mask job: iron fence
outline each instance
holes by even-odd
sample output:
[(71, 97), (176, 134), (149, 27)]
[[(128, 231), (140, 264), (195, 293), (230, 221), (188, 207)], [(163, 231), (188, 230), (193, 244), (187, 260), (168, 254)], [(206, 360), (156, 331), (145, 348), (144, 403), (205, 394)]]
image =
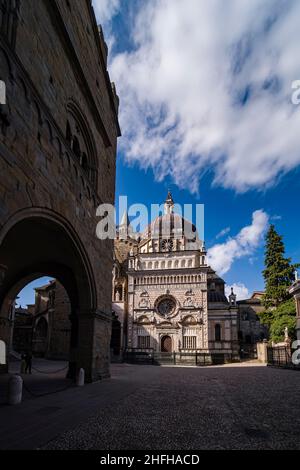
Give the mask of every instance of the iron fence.
[(267, 355), (268, 363), (269, 365), (285, 367), (289, 367), (293, 366), (291, 352), (290, 348), (283, 346), (278, 346), (276, 347), (267, 347)]
[(221, 364), (233, 362), (233, 356), (229, 353), (209, 353), (195, 350), (193, 351), (182, 350), (178, 352), (155, 352), (152, 348), (146, 349), (133, 348), (125, 351), (123, 355), (123, 361), (128, 363), (139, 364), (166, 365), (188, 365), (205, 366)]

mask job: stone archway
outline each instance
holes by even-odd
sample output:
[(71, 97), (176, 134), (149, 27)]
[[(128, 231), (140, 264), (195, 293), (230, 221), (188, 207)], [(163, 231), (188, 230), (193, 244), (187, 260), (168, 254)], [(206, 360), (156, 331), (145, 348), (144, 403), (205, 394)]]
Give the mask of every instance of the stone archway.
[[(0, 264), (6, 268), (0, 287), (0, 339), (6, 343), (8, 354), (11, 343), (12, 329), (10, 314), (12, 305), (18, 292), (29, 282), (40, 277), (47, 276), (57, 279), (65, 288), (71, 302), (71, 313), (70, 318), (72, 326), (69, 375), (74, 377), (79, 368), (85, 368), (87, 382), (99, 378), (99, 368), (102, 373), (104, 365), (99, 361), (101, 344), (95, 344), (95, 337), (97, 329), (97, 319), (96, 308), (97, 304), (95, 282), (85, 251), (73, 230), (63, 219), (52, 213), (35, 210), (24, 213), (18, 220), (11, 220), (0, 232)], [(105, 351), (102, 351), (102, 359), (105, 355)]]
[(167, 335), (163, 335), (161, 339), (161, 352), (171, 353), (172, 351), (172, 340), (171, 336)]

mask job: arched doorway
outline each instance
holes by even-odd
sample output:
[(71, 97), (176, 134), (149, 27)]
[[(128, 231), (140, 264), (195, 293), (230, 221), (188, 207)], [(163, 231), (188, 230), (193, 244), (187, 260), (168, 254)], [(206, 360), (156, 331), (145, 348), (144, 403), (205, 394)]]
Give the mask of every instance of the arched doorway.
[(96, 369), (98, 364), (94, 352), (94, 317), (92, 313), (96, 308), (97, 303), (95, 283), (88, 259), (81, 243), (71, 226), (63, 219), (49, 212), (41, 213), (37, 210), (33, 210), (24, 216), (18, 215), (19, 220), (9, 221), (0, 233), (0, 264), (6, 268), (0, 284), (0, 339), (6, 343), (8, 354), (12, 344), (11, 323), (11, 310), (18, 292), (31, 281), (40, 277), (47, 276), (58, 280), (64, 287), (70, 300), (71, 312), (70, 318), (71, 324), (71, 342), (69, 375), (74, 377), (79, 368), (84, 368), (88, 381), (98, 378)]
[(172, 340), (170, 336), (168, 335), (164, 335), (161, 339), (161, 352), (171, 353), (172, 351)]

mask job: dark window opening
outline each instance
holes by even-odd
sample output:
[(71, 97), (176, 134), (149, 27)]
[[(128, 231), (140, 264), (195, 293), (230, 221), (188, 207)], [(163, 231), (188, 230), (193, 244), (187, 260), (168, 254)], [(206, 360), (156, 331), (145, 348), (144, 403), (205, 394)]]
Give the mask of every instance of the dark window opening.
[(83, 169), (87, 174), (89, 170), (88, 161), (87, 155), (84, 153), (83, 152), (81, 159), (81, 165)]
[(221, 341), (221, 326), (220, 324), (216, 324), (215, 327), (215, 341)]
[(72, 140), (72, 135), (70, 125), (68, 121), (67, 120), (66, 133), (66, 139), (70, 144)]
[(72, 148), (74, 153), (76, 157), (80, 160), (81, 154), (80, 145), (78, 140), (76, 136), (73, 139), (73, 146)]
[(252, 344), (251, 335), (246, 335), (245, 338), (245, 343), (248, 344)]

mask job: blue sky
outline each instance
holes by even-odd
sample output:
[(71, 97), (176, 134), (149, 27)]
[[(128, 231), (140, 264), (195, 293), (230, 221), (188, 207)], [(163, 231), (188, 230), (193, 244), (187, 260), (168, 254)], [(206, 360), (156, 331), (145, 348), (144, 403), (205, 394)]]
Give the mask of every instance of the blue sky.
[[(300, 258), (300, 243), (296, 204), (299, 192), (300, 136), (300, 107), (291, 104), (292, 82), (300, 78), (300, 49), (298, 37), (300, 10), (300, 2), (292, 0), (246, 0), (242, 2), (217, 0), (213, 2), (202, 0), (93, 0), (97, 21), (102, 24), (109, 49), (109, 69), (111, 80), (115, 81), (120, 100), (120, 122), (122, 130), (117, 160), (117, 175), (116, 196), (127, 195), (129, 203), (163, 203), (169, 187), (176, 203), (205, 203), (205, 238), (210, 257), (228, 284), (241, 284), (241, 295), (264, 288), (262, 276), (264, 236), (268, 223), (272, 222), (284, 237), (287, 255), (296, 263)], [(22, 303), (32, 302), (32, 288), (27, 288), (22, 298)]]
[(300, 108), (291, 103), (291, 88), (294, 80), (300, 79), (300, 50), (298, 38), (298, 20), (300, 16), (300, 2), (292, 0), (246, 0), (242, 1), (172, 0), (113, 1), (93, 0), (97, 20), (103, 25), (110, 51), (109, 58), (110, 75), (120, 96), (120, 121), (123, 135), (119, 143), (117, 175), (117, 195), (127, 195), (130, 203), (142, 202), (147, 205), (163, 202), (169, 187), (176, 203), (205, 203), (205, 240), (211, 259), (228, 284), (242, 284), (241, 295), (264, 288), (261, 272), (263, 268), (264, 236), (269, 223), (274, 223), (279, 233), (283, 235), (287, 254), (296, 263), (300, 258), (299, 224), (296, 217), (295, 203), (299, 189), (300, 148), (299, 144)]
[[(168, 179), (162, 182), (155, 182), (152, 170), (145, 171), (140, 169), (137, 165), (130, 167), (124, 163), (124, 157), (121, 152), (118, 157), (117, 186), (117, 196), (127, 194), (129, 205), (139, 201), (149, 207), (153, 203), (160, 203), (165, 200), (168, 188), (171, 188), (175, 202), (196, 204), (202, 202), (205, 206), (205, 236), (207, 249), (218, 243), (224, 243), (230, 237), (235, 237), (240, 230), (251, 223), (251, 215), (255, 210), (264, 209), (270, 216), (270, 221), (274, 223), (278, 232), (284, 236), (287, 254), (296, 262), (300, 257), (300, 239), (298, 235), (295, 208), (293, 202), (294, 196), (299, 190), (299, 171), (296, 170), (283, 177), (277, 185), (267, 190), (253, 190), (243, 194), (237, 194), (232, 190), (212, 187), (209, 174), (202, 179), (201, 186), (201, 195), (197, 198), (187, 190), (181, 190)], [(262, 235), (259, 245), (251, 254), (233, 262), (231, 269), (223, 276), (228, 284), (243, 283), (251, 293), (254, 290), (262, 290), (264, 286), (262, 275), (264, 255), (264, 240)], [(229, 227), (231, 231), (222, 237), (216, 238), (223, 229)]]

